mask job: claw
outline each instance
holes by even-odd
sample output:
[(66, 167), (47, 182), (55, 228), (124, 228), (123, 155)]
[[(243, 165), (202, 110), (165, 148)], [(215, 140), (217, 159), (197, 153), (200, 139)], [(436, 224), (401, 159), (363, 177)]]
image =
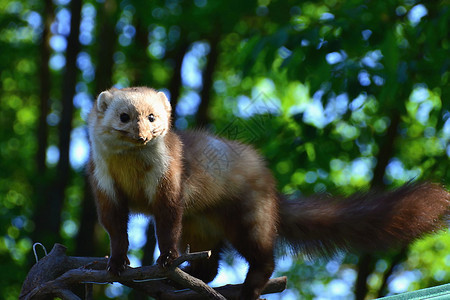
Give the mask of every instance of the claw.
[(126, 269), (128, 264), (129, 264), (129, 261), (127, 257), (121, 258), (123, 259), (112, 257), (111, 257), (108, 262), (108, 264), (106, 270), (112, 274), (116, 276), (120, 276), (121, 273)]
[(177, 253), (170, 250), (169, 250), (166, 252), (161, 254), (157, 261), (157, 262), (161, 267), (166, 268), (170, 267), (170, 266), (175, 259), (176, 257), (177, 259), (178, 255)]

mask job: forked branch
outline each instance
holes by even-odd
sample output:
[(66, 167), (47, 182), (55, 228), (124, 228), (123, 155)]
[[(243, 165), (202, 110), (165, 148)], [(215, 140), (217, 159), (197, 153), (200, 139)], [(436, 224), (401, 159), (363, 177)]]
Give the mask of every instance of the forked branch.
[[(56, 243), (51, 252), (33, 266), (24, 282), (19, 300), (42, 299), (52, 296), (57, 296), (63, 299), (81, 299), (72, 291), (78, 284), (89, 283), (104, 283), (119, 282), (125, 285), (143, 292), (151, 296), (162, 299), (199, 299), (203, 298), (214, 299), (229, 299), (238, 296), (241, 285), (228, 285), (215, 289), (210, 287), (202, 281), (181, 270), (178, 266), (185, 262), (200, 259), (208, 259), (211, 254), (209, 251), (182, 254), (169, 268), (165, 269), (156, 265), (133, 268), (128, 268), (119, 276), (114, 276), (106, 271), (107, 258), (85, 257), (74, 257), (66, 256), (66, 247)], [(270, 280), (266, 287), (265, 293), (283, 292), (286, 286), (286, 277)]]

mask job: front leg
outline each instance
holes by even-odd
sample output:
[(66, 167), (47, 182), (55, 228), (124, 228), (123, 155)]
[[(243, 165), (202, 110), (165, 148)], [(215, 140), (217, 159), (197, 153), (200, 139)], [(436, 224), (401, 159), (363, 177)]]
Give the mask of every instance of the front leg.
[(157, 261), (160, 266), (165, 267), (169, 266), (178, 256), (178, 247), (181, 235), (183, 207), (181, 200), (180, 187), (175, 182), (177, 181), (164, 178), (159, 186), (154, 208), (154, 214), (156, 229), (156, 234), (161, 254)]
[(128, 207), (125, 201), (120, 201), (120, 199), (113, 199), (101, 191), (96, 191), (97, 207), (100, 221), (108, 233), (110, 238), (110, 257), (108, 263), (107, 270), (115, 275), (119, 275), (126, 267), (130, 263), (127, 256), (128, 246), (129, 246), (127, 230), (129, 213)]

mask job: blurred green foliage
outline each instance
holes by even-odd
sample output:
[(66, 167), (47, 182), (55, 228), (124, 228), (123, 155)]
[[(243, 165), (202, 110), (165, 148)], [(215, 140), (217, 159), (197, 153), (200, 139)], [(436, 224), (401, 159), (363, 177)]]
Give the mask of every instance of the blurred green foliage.
[[(218, 59), (213, 72), (212, 99), (209, 105), (210, 129), (221, 135), (253, 144), (265, 157), (278, 182), (279, 190), (289, 194), (309, 194), (319, 192), (347, 194), (381, 184), (390, 189), (413, 179), (434, 180), (450, 187), (449, 159), (450, 155), (450, 6), (448, 0), (423, 2), (412, 0), (391, 1), (329, 0), (309, 2), (270, 0), (246, 1), (169, 0), (165, 1), (126, 0), (120, 1), (101, 1), (85, 0), (83, 4), (81, 34), (82, 49), (77, 59), (79, 71), (74, 102), (76, 110), (73, 122), (74, 129), (82, 129), (90, 102), (96, 97), (96, 67), (102, 55), (97, 53), (103, 40), (99, 24), (105, 2), (118, 6), (113, 25), (115, 35), (112, 82), (120, 87), (139, 82), (158, 88), (168, 89), (171, 81), (176, 75), (174, 54), (184, 43), (189, 46), (184, 54), (183, 75), (177, 107), (187, 107), (174, 121), (178, 128), (195, 127), (194, 118), (202, 85), (189, 83), (198, 76), (201, 81), (213, 40), (218, 40)], [(44, 2), (19, 0), (11, 1), (0, 0), (0, 256), (0, 299), (16, 299), (32, 258), (32, 234), (35, 228), (32, 217), (36, 209), (39, 187), (54, 178), (58, 150), (57, 132), (61, 109), (61, 89), (65, 55), (65, 41), (68, 34), (69, 1), (54, 1), (54, 18), (44, 13)], [(446, 232), (416, 242), (409, 250), (406, 258), (395, 266), (389, 292), (417, 289), (450, 282), (450, 236)], [(355, 255), (347, 255), (328, 262), (295, 260), (289, 268), (283, 270), (293, 294), (306, 298), (339, 296), (333, 288), (345, 285), (342, 298), (350, 297), (357, 271)], [(39, 173), (36, 166), (37, 124), (40, 113), (39, 103), (41, 58), (39, 53), (43, 27), (49, 18), (51, 22), (50, 92), (48, 122), (47, 173)], [(72, 155), (72, 178), (64, 199), (60, 241), (73, 250), (80, 221), (80, 207), (84, 198), (83, 159)], [(368, 279), (368, 298), (376, 297), (394, 254), (378, 257), (373, 273)], [(384, 154), (388, 155), (381, 182), (374, 183), (374, 173)], [(95, 233), (106, 250), (106, 235), (99, 228)], [(139, 27), (144, 31), (144, 46), (138, 44)], [(86, 138), (73, 138), (83, 146), (74, 149), (81, 152)], [(395, 120), (399, 121), (391, 133), (389, 129)], [(407, 280), (403, 288), (397, 278)]]

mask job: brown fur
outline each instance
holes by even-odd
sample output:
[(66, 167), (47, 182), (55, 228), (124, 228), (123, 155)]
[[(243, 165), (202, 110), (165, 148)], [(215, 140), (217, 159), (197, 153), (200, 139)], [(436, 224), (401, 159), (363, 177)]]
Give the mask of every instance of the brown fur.
[[(192, 251), (213, 250), (210, 260), (194, 262), (186, 269), (193, 275), (208, 282), (216, 276), (221, 252), (229, 242), (250, 264), (240, 299), (257, 299), (274, 269), (274, 248), (278, 238), (285, 240), (296, 250), (302, 250), (309, 254), (327, 254), (342, 248), (379, 249), (406, 243), (427, 233), (443, 228), (442, 219), (448, 212), (450, 198), (448, 192), (434, 184), (407, 185), (393, 192), (361, 195), (341, 200), (323, 196), (288, 201), (276, 193), (274, 179), (259, 154), (251, 147), (232, 141), (222, 139), (200, 131), (176, 133), (170, 130), (170, 107), (164, 95), (148, 88), (130, 88), (121, 90), (111, 90), (101, 93), (88, 120), (92, 151), (89, 174), (96, 196), (99, 218), (111, 238), (111, 255), (108, 267), (111, 272), (119, 273), (128, 262), (126, 255), (128, 246), (127, 225), (130, 210), (154, 215), (161, 256), (157, 262), (163, 266), (170, 263), (178, 254), (178, 249), (184, 249), (189, 243)], [(120, 117), (125, 112), (131, 119), (124, 123)], [(149, 121), (149, 114), (155, 115), (155, 121)]]
[(388, 192), (374, 192), (354, 195), (345, 199), (333, 198), (327, 195), (318, 195), (293, 201), (283, 200), (280, 212), (281, 225), (279, 234), (298, 251), (311, 255), (330, 255), (341, 249), (348, 249), (369, 251), (386, 250), (387, 248), (404, 245), (416, 239), (426, 233), (432, 233), (446, 227), (450, 200), (450, 194), (441, 186), (431, 183), (422, 183), (418, 184), (408, 184), (398, 189)]

